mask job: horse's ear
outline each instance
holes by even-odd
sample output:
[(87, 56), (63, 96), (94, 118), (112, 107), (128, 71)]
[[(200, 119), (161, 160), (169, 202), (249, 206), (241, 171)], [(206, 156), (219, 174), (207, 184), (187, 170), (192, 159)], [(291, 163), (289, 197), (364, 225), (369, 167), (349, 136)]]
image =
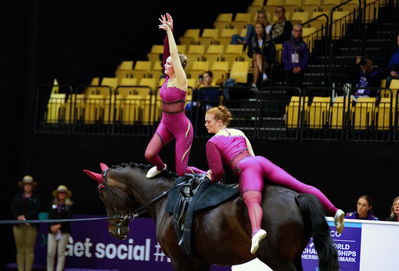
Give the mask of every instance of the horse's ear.
[(83, 170), (83, 172), (87, 174), (91, 179), (95, 180), (99, 183), (102, 183), (103, 179), (102, 180), (102, 175), (98, 173), (93, 172), (88, 170)]
[(108, 169), (109, 167), (104, 163), (100, 163), (100, 167), (102, 171), (104, 171)]

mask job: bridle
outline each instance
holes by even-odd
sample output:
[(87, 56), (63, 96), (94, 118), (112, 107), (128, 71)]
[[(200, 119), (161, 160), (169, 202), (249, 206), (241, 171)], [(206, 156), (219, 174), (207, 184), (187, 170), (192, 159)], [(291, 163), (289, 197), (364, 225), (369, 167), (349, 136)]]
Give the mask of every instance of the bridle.
[[(118, 235), (120, 235), (121, 229), (123, 222), (129, 221), (128, 225), (137, 217), (138, 217), (145, 212), (147, 207), (167, 196), (169, 192), (170, 192), (179, 187), (185, 183), (181, 183), (163, 192), (159, 195), (153, 199), (149, 201), (132, 211), (127, 214), (123, 215), (118, 215), (118, 214), (108, 218), (113, 220), (108, 220), (109, 224), (117, 228)], [(113, 195), (120, 198), (120, 197), (110, 185), (109, 185), (107, 177), (108, 177), (108, 170), (110, 169), (105, 169), (102, 173), (102, 182), (98, 186), (99, 191), (106, 189), (110, 191)], [(115, 213), (116, 209), (115, 207), (111, 205)], [(118, 222), (114, 223), (114, 218)]]

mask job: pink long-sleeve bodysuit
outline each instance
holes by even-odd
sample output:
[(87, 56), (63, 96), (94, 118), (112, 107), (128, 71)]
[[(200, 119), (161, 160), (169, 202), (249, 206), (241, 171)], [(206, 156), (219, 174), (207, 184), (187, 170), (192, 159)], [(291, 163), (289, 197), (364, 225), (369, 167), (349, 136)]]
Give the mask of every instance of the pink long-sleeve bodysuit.
[[(158, 170), (162, 170), (164, 168), (164, 164), (158, 154), (165, 145), (169, 143), (172, 139), (176, 139), (175, 150), (175, 156), (176, 172), (180, 177), (186, 173), (203, 173), (205, 172), (194, 167), (187, 167), (191, 147), (193, 139), (193, 127), (191, 122), (186, 116), (184, 111), (186, 98), (186, 91), (177, 88), (173, 83), (168, 87), (169, 77), (167, 77), (160, 90), (160, 95), (162, 103), (162, 117), (154, 135), (147, 147), (145, 153), (145, 158), (151, 163), (156, 166)], [(164, 65), (169, 55), (168, 39), (166, 37), (164, 43), (163, 65)]]
[(219, 181), (223, 176), (223, 163), (230, 166), (234, 173), (239, 176), (241, 192), (244, 194), (249, 191), (262, 191), (264, 186), (264, 178), (271, 182), (291, 189), (301, 193), (307, 193), (315, 195), (320, 201), (322, 205), (328, 213), (334, 215), (337, 209), (320, 190), (312, 186), (303, 183), (299, 181), (282, 169), (267, 159), (261, 156), (252, 156), (248, 150), (247, 140), (245, 136), (241, 131), (234, 129), (225, 129), (221, 135), (217, 134), (207, 142), (206, 149), (208, 165), (212, 172), (212, 182)]

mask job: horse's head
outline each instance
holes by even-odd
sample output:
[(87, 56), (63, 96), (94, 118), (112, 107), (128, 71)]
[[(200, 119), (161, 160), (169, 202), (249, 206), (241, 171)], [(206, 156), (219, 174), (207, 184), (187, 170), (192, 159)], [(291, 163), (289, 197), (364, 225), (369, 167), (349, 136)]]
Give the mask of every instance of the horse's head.
[(82, 170), (92, 179), (97, 181), (99, 196), (105, 206), (108, 219), (108, 231), (115, 237), (119, 239), (126, 239), (129, 229), (130, 218), (129, 213), (135, 205), (127, 189), (127, 185), (118, 180), (118, 175), (113, 169), (109, 169), (107, 165), (100, 163), (102, 173), (97, 173), (87, 170)]

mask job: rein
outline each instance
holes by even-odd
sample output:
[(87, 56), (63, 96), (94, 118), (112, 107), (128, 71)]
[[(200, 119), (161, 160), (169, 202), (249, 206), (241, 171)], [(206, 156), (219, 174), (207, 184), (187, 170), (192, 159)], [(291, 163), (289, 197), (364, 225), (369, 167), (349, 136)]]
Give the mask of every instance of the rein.
[[(108, 217), (111, 218), (118, 219), (119, 223), (108, 222), (111, 224), (117, 227), (121, 227), (122, 226), (122, 222), (128, 219), (129, 219), (129, 223), (131, 222), (137, 217), (144, 213), (146, 208), (150, 206), (152, 204), (160, 200), (166, 196), (172, 191), (176, 189), (184, 184), (184, 182), (183, 182), (163, 192), (159, 195), (151, 200), (147, 202), (131, 212), (125, 215), (115, 215), (112, 217)], [(100, 190), (101, 189), (106, 188), (111, 191), (114, 195), (118, 196), (116, 192), (108, 185), (107, 180), (108, 169), (107, 169), (102, 172), (103, 180), (103, 182), (98, 186)], [(187, 174), (190, 175), (192, 174)]]

